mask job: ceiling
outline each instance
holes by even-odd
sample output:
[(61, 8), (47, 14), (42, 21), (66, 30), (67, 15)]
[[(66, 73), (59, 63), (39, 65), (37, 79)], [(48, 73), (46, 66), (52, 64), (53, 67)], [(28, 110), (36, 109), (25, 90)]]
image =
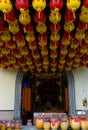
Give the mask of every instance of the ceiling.
[(68, 70), (67, 71), (75, 69), (80, 68), (88, 67), (88, 0), (81, 1), (79, 0), (69, 0), (65, 1), (59, 0), (29, 0), (31, 1), (25, 0), (10, 0), (12, 1), (6, 0), (0, 0), (0, 67), (9, 70), (18, 70), (16, 71), (22, 70), (26, 72), (26, 71), (30, 71), (32, 73), (39, 73), (43, 72), (50, 73), (60, 72), (64, 70)]

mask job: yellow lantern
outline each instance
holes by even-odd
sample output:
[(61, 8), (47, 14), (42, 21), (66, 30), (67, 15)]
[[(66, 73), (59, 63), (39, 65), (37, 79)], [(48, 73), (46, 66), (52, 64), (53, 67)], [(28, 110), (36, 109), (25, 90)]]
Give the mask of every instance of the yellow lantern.
[(35, 37), (34, 32), (31, 32), (25, 35), (27, 36), (25, 37), (28, 42), (31, 42), (35, 41)]
[(60, 22), (61, 18), (61, 14), (57, 11), (59, 10), (51, 10), (51, 12), (49, 16), (49, 19), (51, 23), (56, 24), (59, 22)]
[(73, 22), (71, 21), (67, 22), (65, 22), (64, 27), (64, 29), (65, 31), (70, 33), (70, 32), (74, 30), (75, 27)]
[(6, 47), (2, 49), (2, 54), (6, 55), (10, 53), (10, 49), (7, 47)]
[(49, 50), (45, 49), (41, 51), (41, 55), (44, 56), (44, 55), (48, 55), (48, 51)]
[(51, 71), (54, 72), (56, 71), (56, 67), (51, 67)]
[(37, 11), (40, 12), (45, 9), (46, 5), (46, 0), (33, 0), (32, 3), (33, 8)]
[(25, 46), (24, 47), (20, 49), (20, 53), (24, 56), (29, 54), (28, 48)]
[(49, 65), (49, 60), (48, 59), (44, 59), (43, 61), (43, 65)]
[(80, 50), (81, 53), (83, 54), (87, 53), (87, 47), (81, 47)]
[(66, 2), (67, 6), (67, 8), (72, 11), (76, 11), (80, 6), (81, 5), (81, 1), (79, 0), (67, 0), (67, 4)]
[(9, 63), (14, 64), (16, 63), (16, 58), (14, 57), (10, 57), (9, 59)]
[(10, 12), (12, 9), (12, 4), (10, 0), (1, 0), (0, 3), (0, 10), (4, 13)]
[(87, 10), (85, 10), (81, 11), (80, 15), (79, 16), (80, 21), (87, 23), (88, 21), (88, 7)]
[(74, 59), (75, 62), (78, 63), (79, 63), (81, 59), (80, 58), (79, 56), (75, 56)]
[(39, 22), (36, 27), (37, 32), (39, 32), (41, 34), (45, 33), (47, 31), (47, 27), (45, 23), (41, 22)]
[(52, 32), (50, 36), (50, 40), (54, 42), (56, 42), (60, 40), (60, 34), (57, 32)]
[(68, 39), (62, 39), (61, 42), (61, 44), (68, 46), (70, 44), (70, 40)]
[(64, 54), (65, 56), (68, 52), (67, 49), (64, 48), (60, 50), (60, 54)]
[(32, 65), (33, 63), (31, 59), (28, 59), (26, 62), (27, 65)]
[(5, 30), (1, 35), (1, 39), (5, 42), (6, 42), (10, 41), (12, 37), (11, 36), (10, 32), (7, 30)]
[(64, 58), (62, 59), (63, 58), (59, 59), (59, 63), (64, 64), (65, 63), (65, 59)]
[(21, 14), (19, 16), (19, 20), (21, 24), (26, 25), (31, 22), (31, 18), (29, 14), (29, 10), (22, 10), (24, 9), (20, 10)]
[(17, 41), (16, 44), (18, 48), (23, 47), (26, 45), (26, 41), (24, 40), (20, 41)]
[(81, 40), (85, 39), (85, 32), (83, 31), (76, 31), (75, 36), (76, 39), (80, 41), (83, 41)]
[(9, 27), (9, 31), (13, 34), (14, 34), (18, 33), (20, 29), (17, 19), (15, 21), (11, 22), (10, 21)]

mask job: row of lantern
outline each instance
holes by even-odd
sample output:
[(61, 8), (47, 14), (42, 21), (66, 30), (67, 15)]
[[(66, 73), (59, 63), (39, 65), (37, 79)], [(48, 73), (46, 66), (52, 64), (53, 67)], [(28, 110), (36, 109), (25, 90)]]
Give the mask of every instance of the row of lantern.
[[(59, 40), (59, 35), (56, 30), (55, 30), (56, 31), (51, 34), (52, 36), (51, 39), (53, 41), (53, 40), (56, 42)], [(35, 40), (35, 36), (33, 35), (33, 32), (32, 33), (30, 33), (30, 35), (28, 34), (28, 37), (26, 38), (27, 41), (30, 42), (29, 39), (33, 40), (31, 42), (33, 42)], [(67, 51), (65, 51), (65, 49), (64, 49), (61, 51), (62, 53), (61, 54), (67, 54)], [(44, 25), (45, 28), (45, 24), (42, 22), (37, 25), (40, 25), (39, 27), (43, 27), (41, 25)], [(56, 50), (54, 50), (55, 53), (54, 53), (55, 55), (53, 57), (56, 58), (56, 55), (57, 55)], [(7, 40), (7, 38), (4, 37), (2, 38), (6, 43), (7, 41), (5, 41), (5, 39)], [(41, 31), (41, 28), (39, 30), (37, 29), (39, 31), (40, 34), (42, 31)], [(11, 37), (10, 37), (10, 34), (8, 38), (9, 41)], [(57, 10), (54, 10), (52, 12), (54, 11), (56, 14)], [(23, 45), (24, 48), (24, 42), (22, 41), (23, 44), (20, 45)], [(59, 18), (57, 14), (55, 18), (57, 17), (57, 18)], [(14, 31), (16, 31), (16, 30), (13, 31), (14, 34), (16, 33)], [(40, 58), (37, 55), (36, 58)], [(72, 26), (69, 27), (72, 29)], [(19, 44), (17, 43), (18, 46), (19, 46)], [(22, 12), (23, 10), (21, 10)], [(48, 52), (46, 51), (46, 53)], [(47, 64), (47, 62), (45, 62)], [(11, 32), (11, 29), (10, 29)], [(7, 32), (6, 35), (7, 35)], [(52, 37), (55, 36), (55, 37)], [(35, 57), (32, 57), (35, 58)], [(46, 29), (44, 28), (44, 29)], [(32, 39), (32, 38), (34, 38)], [(56, 19), (57, 20), (57, 19)], [(10, 23), (11, 24), (11, 23)], [(55, 26), (56, 26), (56, 25)], [(10, 27), (9, 27), (10, 28)], [(18, 29), (19, 30), (19, 29)], [(43, 29), (42, 29), (43, 30)], [(69, 29), (68, 29), (69, 30)], [(67, 30), (66, 30), (67, 31)], [(71, 31), (71, 30), (70, 30)], [(58, 35), (58, 36), (57, 35)], [(56, 36), (57, 36), (57, 37)], [(63, 42), (64, 43), (64, 42)], [(66, 43), (67, 44), (67, 43)], [(22, 47), (22, 46), (21, 46)], [(52, 50), (52, 49), (51, 49)], [(36, 50), (37, 51), (37, 50)], [(26, 51), (27, 52), (27, 51)], [(24, 54), (24, 53), (23, 53)], [(55, 60), (55, 59), (54, 59)]]

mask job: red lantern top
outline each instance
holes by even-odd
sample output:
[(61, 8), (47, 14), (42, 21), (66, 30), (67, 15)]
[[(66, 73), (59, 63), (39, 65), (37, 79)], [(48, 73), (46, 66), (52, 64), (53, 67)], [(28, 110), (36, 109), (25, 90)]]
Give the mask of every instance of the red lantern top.
[(62, 10), (63, 4), (63, 0), (50, 0), (50, 4), (48, 5), (50, 5), (50, 9), (52, 9), (52, 10), (56, 8), (60, 10), (61, 8)]
[(84, 6), (88, 8), (88, 0), (84, 0)]
[(24, 10), (28, 9), (29, 5), (28, 0), (16, 0), (15, 5), (18, 10), (22, 9), (26, 9)]

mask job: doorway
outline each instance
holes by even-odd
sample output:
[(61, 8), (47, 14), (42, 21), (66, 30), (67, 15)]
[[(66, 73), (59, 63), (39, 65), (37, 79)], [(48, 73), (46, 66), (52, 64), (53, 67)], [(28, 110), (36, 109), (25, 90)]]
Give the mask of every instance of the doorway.
[[(19, 72), (17, 75), (16, 81), (16, 85), (15, 89), (16, 87), (15, 94), (15, 102), (14, 115), (14, 119), (21, 119), (22, 117), (21, 109), (22, 97), (21, 98), (22, 94), (22, 83), (23, 79), (28, 80), (31, 78), (30, 82), (31, 84), (32, 80), (36, 82), (36, 78), (33, 77), (32, 79), (29, 75), (28, 77), (28, 72), (26, 75), (24, 72)], [(76, 110), (75, 105), (75, 93), (74, 80), (73, 75), (71, 71), (67, 72), (64, 72), (65, 75), (67, 79), (66, 78), (67, 86), (66, 88), (68, 88), (68, 100), (69, 98), (68, 102), (69, 106), (68, 113), (71, 114), (75, 114)], [(53, 101), (51, 102), (47, 102), (51, 105), (52, 102), (55, 102)], [(27, 76), (25, 79), (24, 76), (25, 75)], [(63, 79), (62, 82), (63, 83), (65, 83)], [(31, 87), (35, 88), (33, 87), (34, 85), (34, 83)], [(45, 82), (50, 82), (48, 78), (48, 81)], [(39, 78), (38, 75), (37, 78)], [(56, 80), (55, 82), (57, 82)]]

